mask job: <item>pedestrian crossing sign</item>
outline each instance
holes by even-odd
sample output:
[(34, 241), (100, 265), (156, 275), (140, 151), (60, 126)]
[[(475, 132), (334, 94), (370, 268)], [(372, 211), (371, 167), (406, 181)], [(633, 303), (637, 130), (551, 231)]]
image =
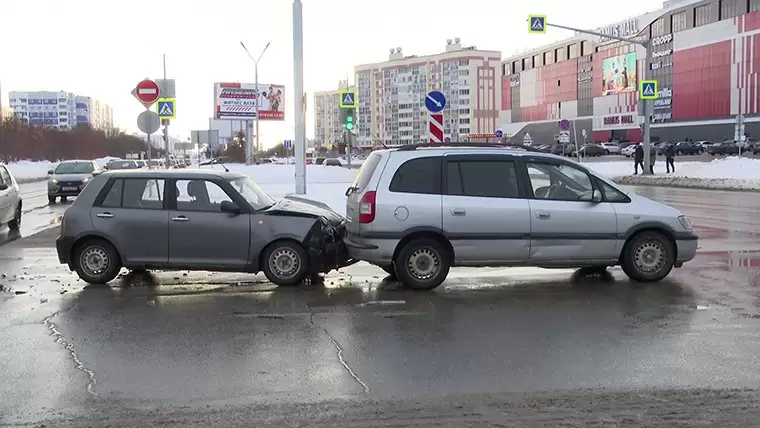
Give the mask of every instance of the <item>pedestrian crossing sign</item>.
[(171, 120), (176, 119), (176, 98), (161, 98), (156, 102), (157, 108), (157, 113), (162, 120)]
[(529, 33), (546, 33), (546, 15), (529, 15)]
[(658, 98), (658, 86), (656, 80), (642, 80), (640, 86), (640, 99), (645, 100), (652, 100)]
[(352, 109), (357, 107), (357, 91), (347, 90), (341, 90), (339, 96), (340, 97), (339, 102), (339, 107), (342, 108)]

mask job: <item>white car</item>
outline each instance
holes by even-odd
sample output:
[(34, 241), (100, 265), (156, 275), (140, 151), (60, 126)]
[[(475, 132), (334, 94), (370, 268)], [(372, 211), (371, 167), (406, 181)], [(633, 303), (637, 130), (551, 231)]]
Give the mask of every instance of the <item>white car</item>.
[(632, 157), (638, 144), (637, 142), (636, 144), (632, 144), (625, 147), (621, 150), (620, 151), (621, 154), (627, 157)]
[(20, 195), (19, 187), (15, 179), (11, 174), (6, 165), (0, 163), (0, 226), (7, 225), (10, 230), (18, 230), (21, 224), (22, 206), (22, 199)]
[(615, 143), (611, 142), (604, 142), (600, 144), (601, 146), (604, 150), (604, 154), (607, 155), (613, 154), (617, 155), (621, 153), (621, 150), (619, 145)]

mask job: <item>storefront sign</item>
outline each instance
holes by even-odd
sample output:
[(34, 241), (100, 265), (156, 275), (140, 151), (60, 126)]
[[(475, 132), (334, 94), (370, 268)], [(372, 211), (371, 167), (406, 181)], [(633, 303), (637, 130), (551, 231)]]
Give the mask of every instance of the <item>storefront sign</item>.
[[(632, 19), (599, 29), (598, 32), (603, 34), (621, 38), (628, 38), (637, 35), (639, 32), (639, 24), (637, 19)], [(604, 43), (613, 40), (615, 40), (608, 37), (599, 37), (597, 42)]]
[(660, 58), (666, 56), (671, 55), (673, 51), (670, 49), (668, 50), (666, 50), (655, 52), (652, 54), (652, 58)]
[(663, 113), (656, 113), (653, 117), (653, 122), (663, 122), (672, 118), (672, 112), (665, 112)]
[(658, 98), (654, 100), (653, 107), (655, 109), (670, 109), (672, 106), (672, 89), (668, 88), (664, 88), (660, 90), (659, 89)]
[(663, 62), (653, 62), (651, 65), (651, 69), (654, 70), (670, 67), (673, 65), (672, 61), (667, 61)]
[(603, 122), (605, 126), (615, 125), (630, 124), (635, 124), (635, 119), (633, 115), (618, 115), (616, 116), (610, 116), (604, 117)]
[(673, 40), (673, 36), (672, 34), (668, 34), (668, 35), (659, 36), (652, 39), (652, 46), (654, 47), (668, 43), (672, 41)]

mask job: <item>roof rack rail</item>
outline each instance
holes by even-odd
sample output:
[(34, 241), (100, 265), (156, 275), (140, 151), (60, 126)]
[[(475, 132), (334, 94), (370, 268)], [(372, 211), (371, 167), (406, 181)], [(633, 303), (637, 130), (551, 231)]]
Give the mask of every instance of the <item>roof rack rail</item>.
[(468, 142), (450, 142), (446, 143), (418, 143), (405, 145), (397, 148), (397, 151), (413, 151), (419, 148), (442, 147), (462, 147), (485, 148), (518, 148), (533, 152), (543, 152), (533, 147), (524, 145), (514, 144), (486, 143)]

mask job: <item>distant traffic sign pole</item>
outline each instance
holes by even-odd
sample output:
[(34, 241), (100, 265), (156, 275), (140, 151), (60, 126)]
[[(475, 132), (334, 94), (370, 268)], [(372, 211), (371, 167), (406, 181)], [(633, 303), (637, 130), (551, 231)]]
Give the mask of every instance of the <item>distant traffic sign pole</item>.
[(154, 112), (150, 111), (151, 106), (160, 98), (160, 87), (152, 80), (145, 78), (137, 84), (131, 92), (134, 97), (145, 107), (146, 111), (140, 114), (137, 121), (138, 127), (141, 131), (146, 133), (148, 164), (149, 169), (152, 157), (152, 151), (151, 134), (155, 133), (160, 126), (160, 117)]
[(429, 112), (428, 116), (429, 140), (430, 143), (444, 143), (443, 130), (443, 114), (439, 113), (446, 107), (446, 99), (444, 94), (438, 91), (433, 91), (428, 93), (425, 99), (425, 103), (426, 107)]
[[(649, 81), (652, 75), (652, 41), (651, 37), (644, 41), (611, 35), (589, 30), (580, 29), (557, 24), (548, 23), (545, 15), (528, 15), (529, 33), (545, 33), (547, 27), (552, 27), (590, 35), (607, 39), (616, 40), (638, 45), (644, 48), (646, 54), (645, 65), (645, 73), (644, 80)], [(651, 144), (651, 119), (652, 103), (651, 99), (643, 99), (639, 103), (639, 108), (644, 117), (643, 122), (644, 170), (644, 174), (650, 174), (650, 167), (649, 156)]]

